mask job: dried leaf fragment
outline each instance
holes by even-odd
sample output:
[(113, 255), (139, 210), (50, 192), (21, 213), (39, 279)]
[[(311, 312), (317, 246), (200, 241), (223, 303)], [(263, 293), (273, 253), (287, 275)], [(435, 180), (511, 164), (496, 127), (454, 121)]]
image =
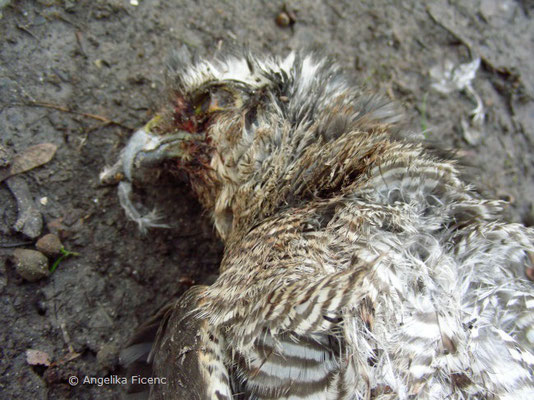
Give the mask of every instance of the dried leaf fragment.
[(24, 150), (22, 153), (18, 154), (13, 158), (9, 172), (10, 177), (11, 176), (22, 173), (33, 169), (49, 162), (53, 157), (57, 149), (57, 145), (50, 143), (42, 143), (30, 147)]

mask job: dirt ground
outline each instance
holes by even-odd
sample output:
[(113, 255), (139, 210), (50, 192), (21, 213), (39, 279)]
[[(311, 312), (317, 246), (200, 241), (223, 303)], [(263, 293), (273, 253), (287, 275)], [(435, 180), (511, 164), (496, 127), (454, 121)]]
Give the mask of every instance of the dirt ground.
[[(26, 183), (45, 223), (40, 236), (50, 231), (58, 234), (65, 248), (80, 254), (64, 260), (50, 277), (31, 283), (17, 274), (11, 254), (17, 248), (34, 249), (34, 240), (14, 231), (13, 226), (17, 218), (17, 202), (5, 183), (0, 184), (0, 399), (120, 399), (124, 385), (69, 384), (69, 376), (86, 377), (124, 376), (117, 362), (118, 353), (136, 326), (172, 297), (185, 291), (192, 282), (203, 283), (214, 280), (223, 248), (207, 218), (182, 182), (137, 191), (144, 204), (157, 204), (173, 228), (151, 231), (144, 237), (123, 213), (114, 188), (99, 185), (98, 172), (114, 161), (134, 128), (142, 125), (155, 113), (164, 83), (165, 60), (170, 51), (185, 45), (201, 57), (212, 55), (231, 45), (246, 46), (259, 52), (285, 55), (293, 49), (312, 48), (333, 56), (365, 85), (399, 102), (406, 111), (406, 129), (455, 148), (470, 161), (474, 184), (495, 196), (510, 200), (509, 218), (530, 225), (534, 224), (534, 4), (527, 0), (482, 0), (435, 2), (379, 0), (361, 1), (308, 0), (285, 3), (278, 1), (204, 1), (140, 0), (136, 7), (131, 0), (65, 0), (0, 1), (0, 145), (18, 155), (33, 144), (54, 143), (58, 148), (51, 162), (18, 176)], [(463, 89), (444, 94), (432, 88), (431, 69), (450, 61), (456, 65), (470, 62), (478, 56), (482, 61), (471, 86), (484, 103), (486, 118), (476, 132), (464, 130), (462, 120), (470, 124), (470, 111), (475, 108), (474, 98)], [(39, 350), (48, 354), (52, 365), (29, 365), (26, 350)], [(285, 8), (290, 12), (280, 17), (281, 26), (274, 21)]]

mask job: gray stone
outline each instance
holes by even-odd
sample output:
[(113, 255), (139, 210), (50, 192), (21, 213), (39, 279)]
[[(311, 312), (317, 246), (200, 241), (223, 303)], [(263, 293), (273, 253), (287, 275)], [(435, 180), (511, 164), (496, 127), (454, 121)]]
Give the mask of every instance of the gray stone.
[(34, 239), (40, 235), (42, 231), (43, 223), (42, 216), (39, 210), (36, 206), (31, 195), (28, 185), (20, 176), (12, 176), (6, 180), (8, 187), (15, 197), (17, 201), (18, 213), (18, 217), (14, 226), (14, 230), (22, 233), (29, 238)]
[(17, 249), (13, 252), (13, 256), (17, 273), (27, 281), (34, 282), (49, 276), (50, 274), (47, 257), (39, 251), (24, 249)]
[(61, 250), (63, 246), (59, 238), (55, 234), (49, 233), (40, 238), (36, 243), (36, 249), (49, 257), (57, 256), (61, 254)]

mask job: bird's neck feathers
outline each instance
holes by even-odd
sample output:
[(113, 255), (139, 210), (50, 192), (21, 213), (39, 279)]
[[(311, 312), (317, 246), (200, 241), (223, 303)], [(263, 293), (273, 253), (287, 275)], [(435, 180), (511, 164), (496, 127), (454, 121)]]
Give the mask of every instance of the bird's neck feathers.
[(330, 104), (311, 118), (295, 123), (282, 114), (257, 111), (255, 126), (246, 128), (245, 115), (221, 119), (211, 127), (210, 135), (215, 145), (211, 160), (211, 170), (216, 174), (218, 182), (212, 211), (216, 227), (223, 238), (234, 237), (239, 238), (264, 219), (290, 207), (298, 207), (314, 200), (325, 200), (345, 195), (361, 181), (380, 160), (383, 153), (395, 145), (390, 136), (391, 124), (366, 115), (354, 119), (356, 105)]

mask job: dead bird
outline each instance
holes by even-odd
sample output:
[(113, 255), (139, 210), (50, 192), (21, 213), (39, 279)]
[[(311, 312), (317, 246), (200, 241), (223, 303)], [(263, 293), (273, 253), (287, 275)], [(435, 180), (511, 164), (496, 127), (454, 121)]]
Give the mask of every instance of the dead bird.
[(159, 114), (133, 135), (116, 164), (101, 174), (103, 182), (120, 176), (119, 197), (124, 210), (143, 229), (164, 224), (154, 212), (143, 216), (129, 199), (136, 173), (164, 162), (166, 167), (187, 172), (193, 190), (210, 215), (226, 247), (219, 276), (212, 286), (193, 286), (179, 301), (167, 307), (154, 345), (133, 346), (124, 355), (131, 361), (149, 348), (154, 376), (167, 379), (165, 384), (151, 386), (152, 399), (534, 399), (534, 287), (523, 276), (534, 248), (534, 230), (502, 220), (503, 202), (483, 198), (462, 177), (460, 166), (451, 157), (403, 135), (402, 116), (391, 103), (358, 87), (332, 60), (296, 52), (285, 58), (259, 58), (246, 54), (191, 64), (176, 62), (168, 101)]

